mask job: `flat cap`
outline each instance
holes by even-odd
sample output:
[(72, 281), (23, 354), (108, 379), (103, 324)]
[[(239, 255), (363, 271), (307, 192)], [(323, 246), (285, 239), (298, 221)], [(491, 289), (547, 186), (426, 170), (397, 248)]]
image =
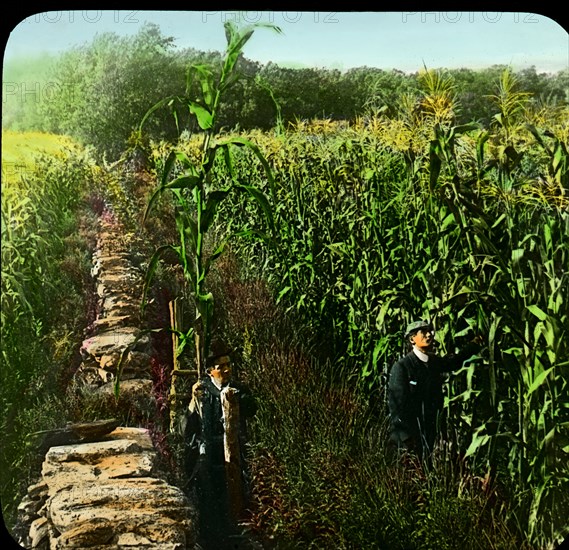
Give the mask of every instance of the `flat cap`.
[(405, 338), (406, 338), (420, 329), (425, 328), (433, 328), (431, 322), (426, 320), (417, 320), (419, 321), (414, 321), (412, 322), (407, 326), (405, 334)]

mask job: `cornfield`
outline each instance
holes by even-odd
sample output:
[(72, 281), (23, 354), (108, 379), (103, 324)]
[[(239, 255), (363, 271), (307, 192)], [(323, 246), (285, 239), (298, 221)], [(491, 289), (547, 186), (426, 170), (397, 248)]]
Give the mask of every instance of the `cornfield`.
[[(274, 134), (253, 132), (245, 137), (256, 143), (275, 174), (272, 190), (257, 156), (242, 148), (233, 159), (234, 178), (255, 186), (273, 199), (274, 230), (269, 244), (234, 244), (248, 273), (268, 280), (280, 303), (300, 314), (321, 343), (321, 351), (340, 371), (349, 373), (367, 393), (381, 392), (381, 379), (405, 348), (401, 330), (412, 318), (432, 318), (442, 352), (451, 352), (473, 334), (481, 334), (487, 346), (450, 381), (446, 404), (448, 424), (444, 438), (453, 444), (470, 470), (507, 486), (513, 503), (509, 515), (532, 546), (543, 547), (567, 534), (569, 434), (569, 309), (567, 305), (569, 252), (569, 114), (567, 107), (534, 109), (525, 93), (517, 91), (515, 77), (506, 70), (489, 100), (497, 111), (491, 127), (453, 125), (458, 106), (451, 81), (438, 72), (425, 70), (422, 80), (423, 96), (402, 99), (392, 119), (382, 114), (364, 117), (351, 124), (326, 121), (304, 122)], [(235, 227), (264, 231), (257, 210), (236, 196), (219, 205), (218, 218), (229, 222), (215, 227), (222, 236)], [(214, 182), (226, 179), (224, 163), (215, 161), (211, 171)], [(156, 162), (168, 152), (168, 145), (155, 145)], [(196, 146), (191, 140), (177, 145), (190, 153)]]

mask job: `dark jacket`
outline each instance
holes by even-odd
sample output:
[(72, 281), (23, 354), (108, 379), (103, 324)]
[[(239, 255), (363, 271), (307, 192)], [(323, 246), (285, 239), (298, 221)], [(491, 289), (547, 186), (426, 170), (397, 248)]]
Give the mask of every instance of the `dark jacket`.
[[(207, 375), (199, 382), (204, 392), (202, 398), (194, 397), (188, 409), (187, 422), (185, 427), (186, 455), (186, 467), (191, 487), (195, 487), (200, 510), (205, 511), (200, 516), (200, 530), (208, 535), (222, 537), (230, 521), (230, 498), (228, 489), (224, 447), (224, 425), (221, 398), (221, 391)], [(255, 414), (257, 407), (256, 401), (246, 386), (232, 381), (228, 385), (238, 391), (240, 429), (239, 429), (241, 468), (241, 485), (244, 496), (248, 494), (247, 466), (245, 458), (244, 445), (246, 438), (246, 419)]]
[[(202, 416), (198, 412), (198, 407), (193, 407), (188, 416), (185, 431), (186, 444), (189, 445), (190, 462), (194, 462), (201, 446), (205, 452), (206, 463), (212, 467), (218, 467), (224, 465), (224, 430), (221, 400), (221, 391), (213, 382), (210, 377), (206, 376), (200, 382), (205, 391), (201, 405), (202, 409)], [(247, 387), (237, 382), (232, 381), (227, 385), (238, 390), (240, 418), (240, 438), (243, 442), (246, 437), (246, 419), (254, 415), (257, 409), (256, 401)]]
[(388, 405), (390, 414), (391, 442), (401, 448), (413, 449), (421, 455), (426, 451), (432, 450), (436, 436), (438, 415), (443, 406), (443, 393), (444, 373), (459, 369), (464, 361), (481, 349), (478, 344), (472, 343), (459, 353), (443, 357), (430, 353), (428, 362), (424, 362), (412, 351), (394, 364), (391, 370), (388, 386)]

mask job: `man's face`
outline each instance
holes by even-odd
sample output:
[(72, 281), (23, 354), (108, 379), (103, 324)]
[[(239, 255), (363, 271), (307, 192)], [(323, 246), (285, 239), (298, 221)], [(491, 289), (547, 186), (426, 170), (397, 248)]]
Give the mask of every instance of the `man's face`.
[(210, 371), (210, 376), (213, 378), (221, 385), (228, 383), (231, 377), (231, 371), (230, 358), (227, 356), (222, 356), (217, 359), (213, 367)]
[(432, 327), (425, 327), (418, 330), (410, 337), (413, 344), (419, 349), (424, 352), (429, 351), (433, 348), (434, 344), (434, 336), (435, 332)]

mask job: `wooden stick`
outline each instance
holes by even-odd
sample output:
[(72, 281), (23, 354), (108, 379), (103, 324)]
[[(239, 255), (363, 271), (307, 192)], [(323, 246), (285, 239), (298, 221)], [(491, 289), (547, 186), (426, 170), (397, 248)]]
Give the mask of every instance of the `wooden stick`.
[[(176, 422), (178, 415), (178, 410), (180, 405), (176, 385), (177, 374), (180, 372), (180, 363), (177, 354), (179, 339), (177, 335), (174, 331), (172, 334), (172, 342), (173, 364), (172, 379), (170, 385), (170, 393), (169, 397), (170, 407), (170, 431), (173, 432), (175, 430)], [(169, 302), (170, 322), (171, 327), (175, 330), (179, 330), (181, 323), (181, 309), (178, 304), (178, 297), (172, 301)]]
[(235, 388), (227, 387), (221, 391), (221, 401), (225, 428), (224, 435), (225, 466), (228, 492), (229, 506), (229, 510), (233, 520), (237, 521), (242, 515), (244, 504), (243, 488), (241, 474), (241, 465), (240, 442), (239, 433), (240, 429), (239, 414), (240, 414), (238, 392)]

